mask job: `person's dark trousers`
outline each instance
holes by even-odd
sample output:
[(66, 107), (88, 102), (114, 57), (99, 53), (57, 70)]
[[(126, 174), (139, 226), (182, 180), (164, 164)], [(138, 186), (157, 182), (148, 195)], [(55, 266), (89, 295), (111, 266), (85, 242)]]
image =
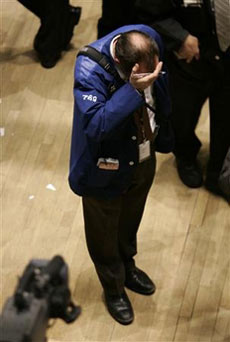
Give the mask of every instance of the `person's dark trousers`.
[(219, 174), (229, 145), (230, 133), (230, 117), (229, 113), (230, 103), (230, 58), (226, 56), (222, 56), (220, 60), (214, 59), (213, 55), (213, 61), (206, 61), (202, 59), (199, 61), (193, 61), (189, 64), (171, 57), (168, 64), (169, 68), (170, 89), (172, 100), (172, 121), (175, 134), (175, 152), (176, 157), (182, 160), (190, 162), (195, 160), (201, 145), (201, 143), (196, 134), (195, 129), (200, 116), (202, 107), (207, 98), (209, 98), (210, 122), (210, 153), (207, 173)]
[(102, 7), (102, 17), (99, 19), (98, 24), (98, 38), (100, 38), (120, 27), (129, 24), (133, 23), (134, 0), (103, 0)]
[(33, 13), (41, 19), (41, 25), (35, 38), (34, 43), (34, 47), (41, 57), (45, 59), (54, 58), (60, 55), (61, 51), (65, 49), (70, 41), (73, 34), (74, 22), (75, 20), (74, 15), (70, 10), (69, 0), (17, 0)]
[(155, 154), (152, 158), (138, 165), (134, 175), (132, 183), (127, 192), (115, 199), (107, 200), (90, 197), (83, 197), (83, 208), (85, 227), (86, 240), (89, 253), (95, 265), (96, 270), (102, 285), (106, 293), (110, 295), (119, 295), (124, 291), (125, 273), (126, 269), (130, 269), (136, 266), (133, 258), (137, 252), (137, 232), (143, 213), (146, 201), (147, 195), (152, 184), (155, 172), (156, 161)]

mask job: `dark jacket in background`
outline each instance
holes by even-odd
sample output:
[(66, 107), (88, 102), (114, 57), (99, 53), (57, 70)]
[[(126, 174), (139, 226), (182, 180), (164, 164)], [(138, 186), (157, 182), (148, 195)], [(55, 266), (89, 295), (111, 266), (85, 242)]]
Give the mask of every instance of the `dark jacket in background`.
[(189, 33), (197, 37), (203, 42), (213, 40), (217, 43), (215, 35), (215, 20), (212, 12), (211, 5), (209, 0), (205, 0), (203, 5), (197, 6), (189, 6), (185, 7), (182, 5), (183, 1), (173, 0), (175, 1), (167, 0), (136, 0), (135, 3), (136, 16), (138, 17), (138, 20), (142, 20), (151, 25), (155, 26), (165, 39), (166, 46), (167, 46), (171, 49), (175, 49), (180, 46), (183, 41), (188, 34)]
[(174, 50), (178, 50), (185, 39), (190, 34), (196, 36), (199, 40), (202, 57), (203, 57), (213, 62), (213, 59), (219, 51), (219, 47), (216, 33), (214, 13), (212, 12), (210, 0), (204, 0), (202, 5), (198, 6), (189, 6), (185, 7), (182, 5), (183, 1), (177, 0), (135, 0), (135, 14), (137, 22), (142, 22), (155, 28), (161, 35), (167, 51), (171, 52)]
[[(195, 129), (204, 103), (209, 97), (210, 115), (210, 148), (209, 161), (207, 171), (217, 181), (229, 144), (230, 137), (229, 133), (230, 121), (229, 109), (230, 105), (230, 56), (229, 49), (225, 54), (220, 50), (216, 33), (214, 12), (212, 10), (210, 0), (194, 1), (192, 6), (185, 6), (183, 0), (135, 0), (135, 9), (136, 21), (146, 24), (154, 28), (160, 33), (166, 48), (166, 61), (168, 65), (169, 71), (170, 88), (172, 100), (173, 111), (172, 115), (176, 141), (174, 153), (178, 158), (190, 161), (195, 159), (201, 146), (201, 143), (195, 132)], [(191, 63), (187, 63), (185, 59), (178, 59), (175, 55), (175, 51), (179, 50), (188, 34), (192, 35), (198, 38), (200, 51), (200, 60), (193, 59)]]

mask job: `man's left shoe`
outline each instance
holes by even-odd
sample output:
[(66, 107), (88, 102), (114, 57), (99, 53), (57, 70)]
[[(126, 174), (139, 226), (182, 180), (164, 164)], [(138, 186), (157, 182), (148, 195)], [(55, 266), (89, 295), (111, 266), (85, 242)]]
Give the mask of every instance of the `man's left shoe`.
[(129, 289), (140, 294), (146, 295), (150, 295), (154, 293), (156, 289), (155, 285), (151, 279), (150, 279), (146, 273), (136, 267), (133, 268), (129, 270), (126, 270), (126, 275), (125, 286)]

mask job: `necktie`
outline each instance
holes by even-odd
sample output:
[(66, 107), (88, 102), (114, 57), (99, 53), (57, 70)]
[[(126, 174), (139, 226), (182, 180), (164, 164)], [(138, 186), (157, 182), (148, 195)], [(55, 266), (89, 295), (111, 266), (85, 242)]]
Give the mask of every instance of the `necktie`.
[(153, 141), (153, 137), (154, 137), (152, 130), (150, 126), (149, 118), (147, 110), (145, 106), (143, 106), (138, 109), (138, 110), (135, 111), (134, 116), (135, 121), (138, 131), (138, 141), (139, 145), (141, 143), (146, 139), (146, 140)]
[(216, 27), (219, 44), (222, 51), (225, 52), (228, 48), (230, 45), (230, 0), (214, 0), (215, 15), (216, 23)]

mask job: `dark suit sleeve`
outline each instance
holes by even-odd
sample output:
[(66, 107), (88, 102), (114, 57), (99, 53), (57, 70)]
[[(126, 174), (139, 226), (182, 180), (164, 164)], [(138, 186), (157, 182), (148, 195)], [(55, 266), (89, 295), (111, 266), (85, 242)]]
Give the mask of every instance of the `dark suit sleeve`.
[(178, 50), (185, 39), (188, 36), (189, 32), (183, 28), (181, 24), (176, 20), (176, 15), (178, 8), (176, 4), (177, 1), (167, 0), (136, 0), (135, 5), (136, 19), (138, 22), (146, 24), (152, 27), (159, 32), (162, 38), (164, 43), (167, 50)]

